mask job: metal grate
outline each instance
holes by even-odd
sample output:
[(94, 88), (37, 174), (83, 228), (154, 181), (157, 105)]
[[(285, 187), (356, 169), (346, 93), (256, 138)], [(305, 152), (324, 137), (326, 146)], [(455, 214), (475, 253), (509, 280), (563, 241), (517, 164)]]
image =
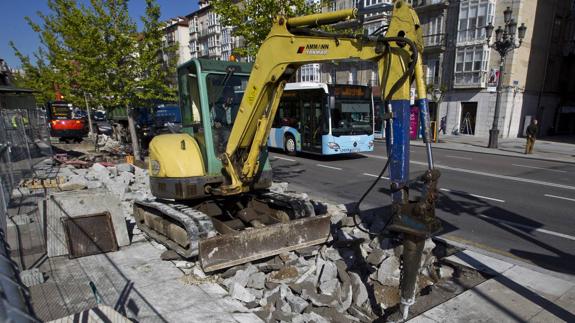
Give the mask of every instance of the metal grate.
[(74, 258), (114, 251), (118, 250), (118, 246), (115, 235), (110, 213), (105, 212), (101, 213), (81, 216), (80, 217), (66, 218), (62, 219), (66, 233), (70, 258)]

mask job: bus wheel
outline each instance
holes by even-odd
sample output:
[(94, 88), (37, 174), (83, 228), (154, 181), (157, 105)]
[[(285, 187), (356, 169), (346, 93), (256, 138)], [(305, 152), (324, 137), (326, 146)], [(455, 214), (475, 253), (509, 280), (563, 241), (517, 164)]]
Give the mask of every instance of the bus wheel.
[(289, 155), (295, 155), (296, 153), (296, 145), (295, 138), (291, 135), (287, 135), (285, 138), (284, 148), (285, 152)]

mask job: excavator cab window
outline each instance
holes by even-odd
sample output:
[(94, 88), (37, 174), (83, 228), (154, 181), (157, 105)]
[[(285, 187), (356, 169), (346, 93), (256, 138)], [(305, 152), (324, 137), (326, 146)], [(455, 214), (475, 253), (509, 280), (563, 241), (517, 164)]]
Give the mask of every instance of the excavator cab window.
[(237, 75), (229, 72), (226, 74), (209, 74), (206, 79), (210, 111), (211, 124), (216, 155), (222, 154), (225, 150), (229, 136), (241, 102), (249, 76), (247, 75)]

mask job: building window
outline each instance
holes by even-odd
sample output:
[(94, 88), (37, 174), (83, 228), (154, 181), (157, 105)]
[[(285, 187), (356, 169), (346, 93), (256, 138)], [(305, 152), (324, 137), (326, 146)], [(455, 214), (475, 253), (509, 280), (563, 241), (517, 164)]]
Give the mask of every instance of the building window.
[(299, 70), (300, 78), (299, 76), (299, 81), (302, 82), (319, 82), (320, 78), (320, 65), (318, 64), (309, 64), (307, 65), (303, 65)]
[(211, 10), (208, 14), (208, 26), (212, 26), (219, 25), (219, 18), (217, 14), (212, 11)]
[(424, 64), (427, 68), (426, 73), (426, 84), (435, 84), (433, 85), (439, 84), (440, 79), (439, 81), (440, 64), (439, 59), (436, 58), (432, 59), (425, 60)]
[(488, 68), (489, 54), (490, 53), (489, 49), (481, 45), (482, 46), (473, 46), (457, 48), (455, 67), (455, 85), (466, 86), (473, 86), (484, 87), (484, 76), (487, 72)]
[(460, 4), (458, 34), (458, 42), (484, 41), (485, 37), (485, 31), (484, 27), (490, 22), (493, 22), (493, 14), (495, 5), (493, 0), (462, 0)]

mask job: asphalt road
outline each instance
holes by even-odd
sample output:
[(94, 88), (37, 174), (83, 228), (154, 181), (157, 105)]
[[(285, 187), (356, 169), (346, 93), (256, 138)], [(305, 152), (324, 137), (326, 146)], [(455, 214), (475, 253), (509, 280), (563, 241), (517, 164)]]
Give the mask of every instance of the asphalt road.
[[(515, 258), (560, 273), (575, 276), (575, 164), (534, 160), (530, 159), (441, 149), (434, 149), (436, 167), (441, 170), (442, 175), (439, 181), (440, 193), (437, 209), (437, 214), (443, 222), (442, 236), (451, 240)], [(275, 180), (289, 182), (290, 189), (307, 193), (311, 196), (337, 203), (352, 205), (358, 200), (384, 166), (386, 159), (385, 145), (378, 143), (373, 153), (344, 157), (329, 158), (311, 155), (289, 156), (277, 151), (270, 152)], [(382, 179), (362, 204), (362, 209), (389, 217), (389, 180)], [(425, 148), (411, 146), (411, 178), (418, 176), (426, 169)]]

